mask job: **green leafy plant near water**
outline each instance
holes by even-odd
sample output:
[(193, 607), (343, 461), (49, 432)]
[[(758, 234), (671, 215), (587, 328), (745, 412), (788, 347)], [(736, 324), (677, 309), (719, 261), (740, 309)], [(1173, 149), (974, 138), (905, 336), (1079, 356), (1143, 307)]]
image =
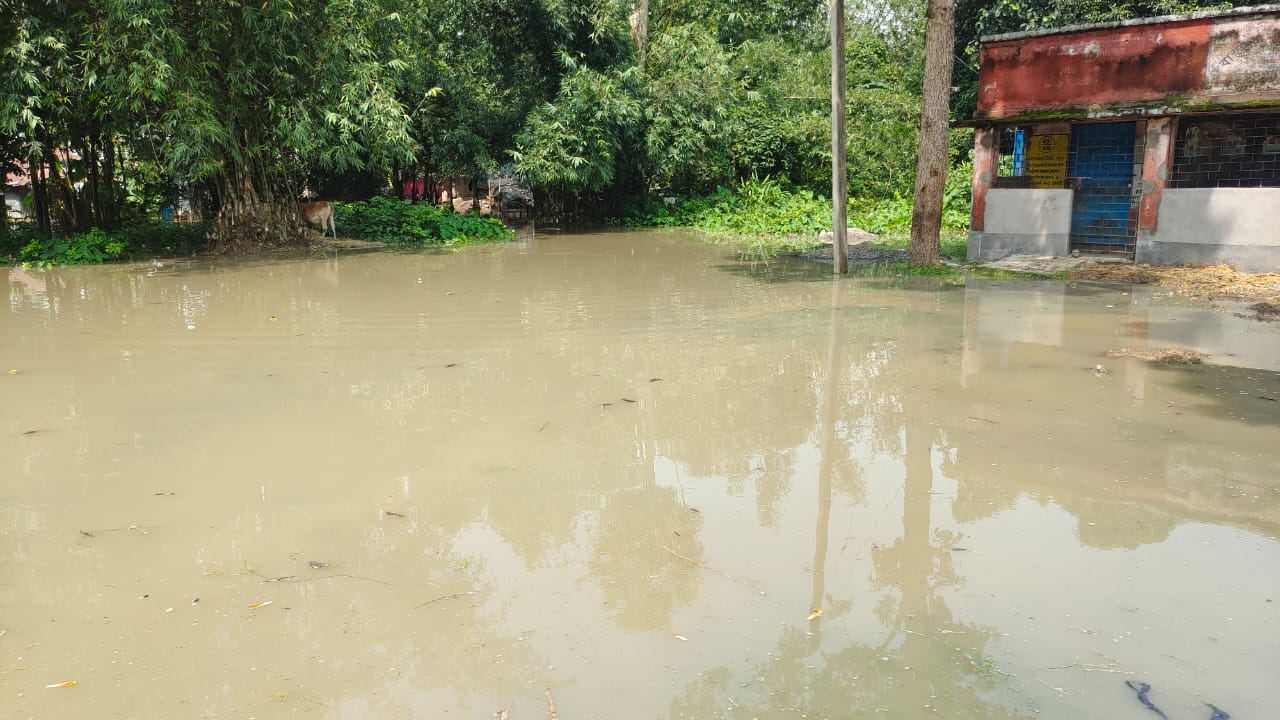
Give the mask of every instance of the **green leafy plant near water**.
[[(627, 226), (692, 227), (738, 239), (752, 248), (763, 245), (781, 250), (808, 248), (818, 244), (818, 234), (829, 229), (831, 218), (831, 201), (806, 189), (793, 189), (783, 181), (770, 177), (753, 177), (732, 189), (721, 188), (707, 196), (677, 199), (671, 207), (658, 198), (646, 198), (629, 208), (620, 221)], [(890, 247), (905, 239), (910, 230), (913, 209), (911, 197), (896, 196), (888, 198), (854, 198), (850, 200), (848, 214), (851, 225), (882, 236)], [(944, 199), (943, 220), (944, 237), (944, 255), (955, 256), (955, 240), (964, 235), (957, 230), (967, 229), (969, 220), (971, 164), (961, 163), (949, 173)], [(963, 244), (957, 256), (964, 257)]]
[(20, 250), (19, 257), (22, 261), (36, 266), (61, 265), (99, 264), (109, 260), (119, 258), (124, 252), (126, 245), (118, 240), (111, 240), (103, 230), (95, 228), (89, 232), (67, 238), (35, 238)]
[(209, 230), (208, 224), (180, 224), (169, 222), (154, 221), (125, 227), (109, 232), (96, 227), (86, 233), (63, 237), (44, 235), (27, 223), (17, 224), (10, 228), (9, 246), (2, 251), (4, 255), (19, 262), (39, 267), (62, 265), (99, 264), (105, 262), (155, 256), (190, 255), (202, 249), (206, 243)]
[(391, 244), (408, 245), (436, 245), (511, 240), (515, 233), (496, 218), (470, 214), (458, 214), (432, 205), (378, 197), (366, 202), (335, 203), (335, 222), (343, 236)]

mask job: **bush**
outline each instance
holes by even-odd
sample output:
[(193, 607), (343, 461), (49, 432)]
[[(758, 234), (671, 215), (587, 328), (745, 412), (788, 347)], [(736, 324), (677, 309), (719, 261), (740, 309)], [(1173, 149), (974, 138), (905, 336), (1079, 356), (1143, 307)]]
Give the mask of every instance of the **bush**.
[(19, 258), (25, 263), (30, 263), (38, 266), (61, 265), (97, 264), (118, 258), (124, 253), (126, 246), (124, 242), (110, 239), (105, 232), (97, 227), (89, 232), (67, 238), (34, 238), (19, 252)]
[(768, 177), (762, 179), (753, 177), (732, 190), (720, 188), (710, 196), (678, 200), (671, 208), (650, 198), (632, 207), (621, 220), (624, 224), (632, 226), (689, 226), (716, 232), (754, 236), (801, 235), (816, 235), (830, 223), (831, 210), (830, 201), (806, 189), (790, 190), (781, 181)]
[(99, 228), (66, 238), (52, 237), (42, 233), (31, 223), (16, 223), (9, 227), (9, 241), (0, 253), (10, 258), (40, 266), (57, 265), (95, 264), (122, 259), (134, 259), (159, 255), (189, 255), (200, 251), (206, 245), (209, 228), (208, 224), (182, 224), (158, 221), (149, 221), (107, 233)]
[(460, 215), (432, 205), (378, 197), (365, 202), (335, 203), (335, 224), (344, 236), (391, 244), (453, 244), (482, 241), (510, 240), (515, 234), (496, 218), (474, 215)]
[(131, 258), (148, 257), (162, 255), (192, 255), (204, 249), (207, 244), (211, 227), (210, 223), (179, 223), (160, 221), (150, 221), (125, 227), (111, 233), (111, 238), (122, 241), (126, 246), (126, 253)]
[(17, 260), (22, 249), (33, 241), (38, 239), (42, 240), (48, 238), (46, 234), (42, 233), (34, 222), (8, 220), (6, 232), (0, 235), (0, 260), (6, 260), (12, 262)]

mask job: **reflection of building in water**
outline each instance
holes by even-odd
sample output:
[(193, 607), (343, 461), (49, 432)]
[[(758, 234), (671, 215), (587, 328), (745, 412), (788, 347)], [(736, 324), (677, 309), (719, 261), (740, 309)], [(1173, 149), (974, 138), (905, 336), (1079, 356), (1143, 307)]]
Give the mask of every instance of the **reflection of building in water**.
[(1275, 533), (1280, 524), (1280, 512), (1255, 498), (1272, 496), (1280, 469), (1270, 440), (1280, 423), (1280, 412), (1265, 390), (1276, 382), (1266, 371), (1214, 365), (1170, 366), (1138, 356), (1115, 356), (1114, 350), (1148, 353), (1166, 348), (1193, 350), (1227, 362), (1271, 371), (1280, 363), (1280, 335), (1264, 324), (1209, 309), (1154, 304), (1149, 292), (1133, 294), (1105, 286), (1021, 285), (972, 279), (966, 287), (959, 396), (955, 423), (962, 428), (954, 471), (961, 481), (956, 517), (974, 519), (998, 511), (988, 502), (993, 495), (1011, 501), (1021, 492), (1053, 500), (1081, 519), (1080, 540), (1100, 547), (1128, 547), (1161, 540), (1182, 521), (1199, 520)]

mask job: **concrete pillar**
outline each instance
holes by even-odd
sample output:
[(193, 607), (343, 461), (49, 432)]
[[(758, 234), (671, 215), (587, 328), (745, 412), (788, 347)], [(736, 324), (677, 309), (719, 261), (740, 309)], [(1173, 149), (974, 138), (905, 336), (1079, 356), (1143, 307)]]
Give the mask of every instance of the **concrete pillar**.
[(1157, 226), (1159, 205), (1162, 192), (1167, 183), (1172, 160), (1173, 136), (1176, 126), (1175, 117), (1157, 117), (1146, 120), (1146, 127), (1137, 230), (1139, 236), (1148, 236), (1154, 233)]
[(999, 129), (992, 127), (980, 127), (975, 130), (973, 161), (972, 204), (970, 232), (979, 232), (984, 230), (985, 203), (987, 192), (993, 185), (998, 169), (999, 141)]

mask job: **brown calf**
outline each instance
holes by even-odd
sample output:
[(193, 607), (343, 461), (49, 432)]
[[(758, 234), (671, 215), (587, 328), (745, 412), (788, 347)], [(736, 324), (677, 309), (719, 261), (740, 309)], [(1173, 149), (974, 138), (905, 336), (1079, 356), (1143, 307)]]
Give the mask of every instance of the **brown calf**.
[(318, 225), (322, 231), (322, 237), (326, 235), (326, 229), (333, 232), (333, 236), (336, 240), (336, 228), (334, 224), (334, 212), (331, 203), (327, 201), (300, 203), (300, 212), (302, 217), (307, 224), (314, 226)]

